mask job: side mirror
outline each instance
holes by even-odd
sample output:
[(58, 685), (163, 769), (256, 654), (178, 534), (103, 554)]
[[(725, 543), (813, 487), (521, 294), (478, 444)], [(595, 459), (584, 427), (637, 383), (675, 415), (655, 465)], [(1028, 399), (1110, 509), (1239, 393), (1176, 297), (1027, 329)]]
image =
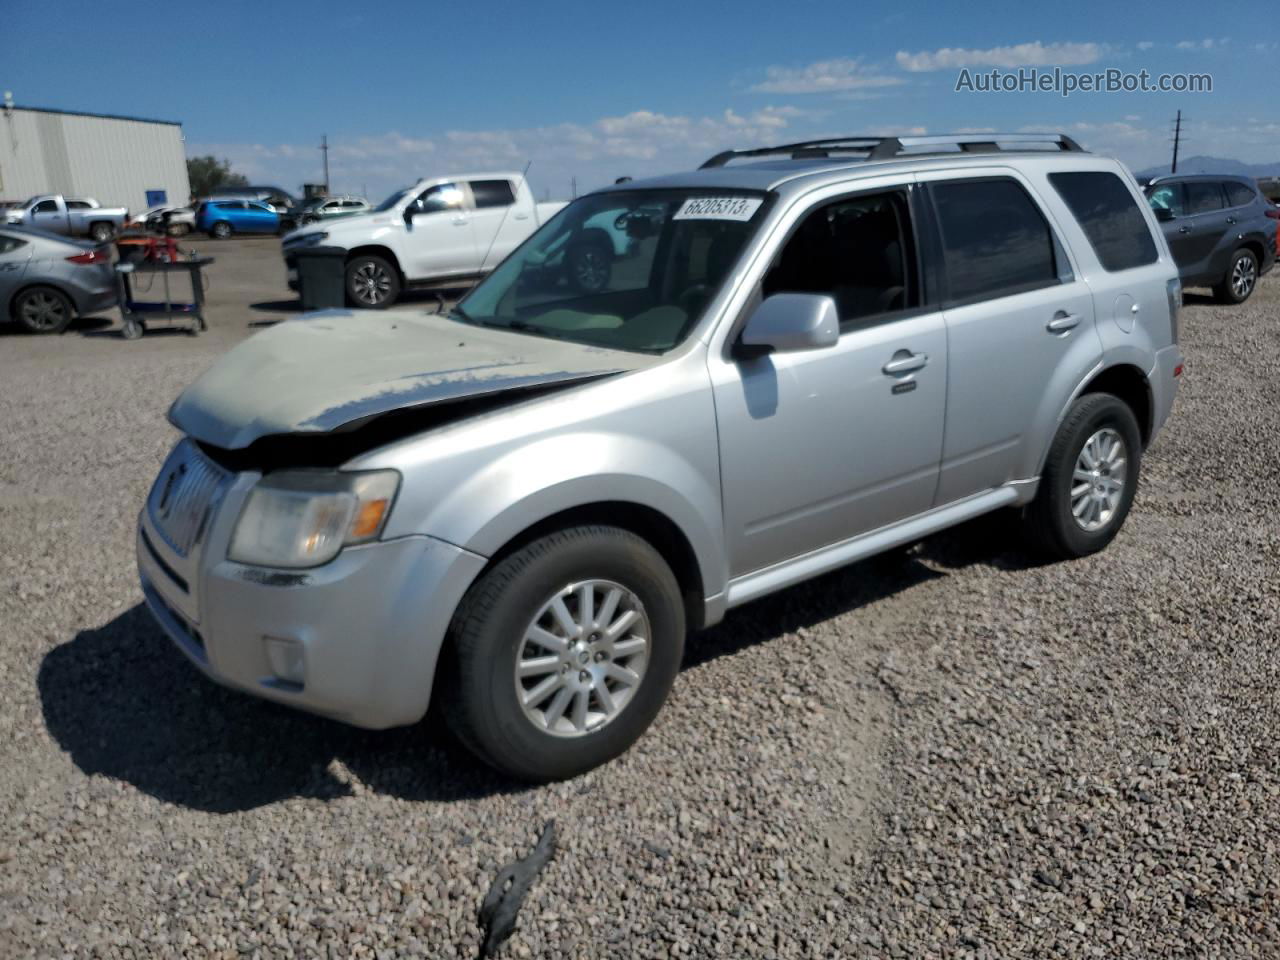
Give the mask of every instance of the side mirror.
[(1170, 208), (1158, 207), (1154, 209), (1156, 219), (1160, 222), (1167, 222), (1176, 219), (1174, 212)]
[(750, 356), (773, 352), (791, 352), (832, 347), (838, 342), (839, 334), (838, 312), (831, 296), (803, 293), (779, 293), (769, 297), (762, 302), (748, 320), (738, 341), (739, 355)]

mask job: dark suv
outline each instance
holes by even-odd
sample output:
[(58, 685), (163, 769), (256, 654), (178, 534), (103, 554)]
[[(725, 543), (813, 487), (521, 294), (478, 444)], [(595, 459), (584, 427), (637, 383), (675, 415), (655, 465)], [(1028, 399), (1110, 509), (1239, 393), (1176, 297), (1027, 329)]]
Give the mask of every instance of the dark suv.
[(1185, 286), (1211, 286), (1217, 299), (1227, 303), (1241, 303), (1251, 295), (1260, 276), (1270, 270), (1275, 261), (1277, 220), (1270, 215), (1272, 208), (1250, 178), (1224, 175), (1158, 176), (1145, 187), (1146, 196), (1161, 225)]

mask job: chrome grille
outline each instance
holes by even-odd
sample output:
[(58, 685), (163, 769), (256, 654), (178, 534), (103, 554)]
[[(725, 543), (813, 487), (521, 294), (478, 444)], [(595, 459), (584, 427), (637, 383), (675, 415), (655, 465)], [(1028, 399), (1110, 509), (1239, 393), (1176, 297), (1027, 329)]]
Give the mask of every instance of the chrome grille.
[(173, 451), (161, 471), (148, 499), (148, 507), (154, 526), (170, 547), (184, 558), (200, 540), (208, 525), (209, 520), (229, 481), (230, 475), (204, 456), (192, 441), (184, 440)]

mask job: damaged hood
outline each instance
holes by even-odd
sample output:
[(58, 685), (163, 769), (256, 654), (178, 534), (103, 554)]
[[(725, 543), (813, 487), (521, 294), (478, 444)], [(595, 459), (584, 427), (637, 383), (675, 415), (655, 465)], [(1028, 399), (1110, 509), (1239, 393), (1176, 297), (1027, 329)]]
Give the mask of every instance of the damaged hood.
[(240, 449), (267, 435), (327, 433), (349, 428), (387, 412), (519, 389), (578, 381), (652, 365), (656, 357), (459, 323), (437, 315), (395, 310), (380, 312), (325, 311), (285, 321), (246, 340), (227, 353), (180, 395), (168, 414), (172, 423), (191, 437), (225, 449)]

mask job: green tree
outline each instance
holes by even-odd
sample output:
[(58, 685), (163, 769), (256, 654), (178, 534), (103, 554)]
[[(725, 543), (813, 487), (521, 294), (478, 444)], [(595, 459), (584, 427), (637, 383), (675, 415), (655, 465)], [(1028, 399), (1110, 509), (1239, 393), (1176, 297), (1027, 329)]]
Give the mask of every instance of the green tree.
[(231, 170), (230, 162), (226, 159), (220, 160), (211, 155), (187, 158), (187, 166), (191, 192), (195, 198), (207, 197), (215, 188), (247, 186), (248, 182), (244, 176)]

